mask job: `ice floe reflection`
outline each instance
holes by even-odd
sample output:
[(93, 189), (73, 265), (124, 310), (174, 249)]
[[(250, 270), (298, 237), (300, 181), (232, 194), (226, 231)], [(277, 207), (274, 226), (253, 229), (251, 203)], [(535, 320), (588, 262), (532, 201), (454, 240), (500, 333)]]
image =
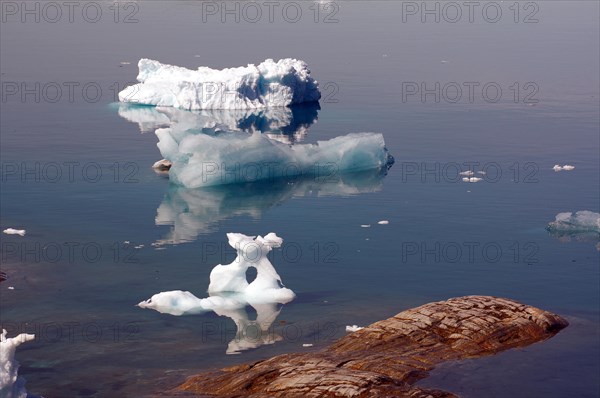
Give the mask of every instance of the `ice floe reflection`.
[(383, 185), (383, 179), (386, 174), (386, 170), (369, 170), (361, 172), (328, 176), (320, 178), (300, 178), (282, 179), (244, 184), (236, 184), (192, 189), (174, 185), (170, 185), (161, 204), (157, 209), (155, 224), (172, 226), (170, 232), (161, 239), (153, 243), (154, 246), (192, 242), (200, 235), (218, 231), (218, 222), (238, 216), (248, 216), (259, 220), (265, 211), (295, 197), (322, 196), (349, 196), (380, 191)]

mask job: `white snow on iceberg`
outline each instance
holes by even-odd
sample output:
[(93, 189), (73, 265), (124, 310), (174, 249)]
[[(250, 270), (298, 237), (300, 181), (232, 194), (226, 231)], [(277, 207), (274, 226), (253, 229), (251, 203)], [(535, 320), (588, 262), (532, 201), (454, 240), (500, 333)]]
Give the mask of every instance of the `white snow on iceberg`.
[(6, 338), (7, 331), (3, 329), (0, 339), (0, 397), (7, 398), (26, 398), (27, 394), (25, 387), (25, 380), (18, 376), (19, 363), (14, 359), (16, 348), (21, 344), (34, 339), (36, 335), (24, 333), (12, 338)]
[[(268, 330), (282, 309), (277, 306), (293, 300), (295, 296), (293, 291), (283, 286), (281, 278), (266, 256), (273, 248), (280, 247), (283, 240), (274, 233), (256, 237), (235, 233), (227, 233), (229, 243), (237, 252), (237, 257), (231, 264), (215, 266), (210, 274), (209, 297), (201, 299), (190, 292), (181, 290), (162, 292), (154, 295), (149, 299), (139, 303), (138, 307), (154, 309), (159, 312), (178, 316), (182, 315), (199, 314), (212, 311), (221, 316), (226, 316), (234, 320), (237, 328), (236, 337), (229, 343), (226, 353), (232, 354), (281, 340), (281, 337)], [(257, 311), (257, 319), (251, 322), (244, 308), (249, 304)], [(256, 278), (249, 284), (246, 278), (246, 272), (249, 267), (255, 267), (257, 271)]]
[(251, 182), (298, 176), (308, 176), (314, 178), (339, 178), (340, 173), (386, 168), (393, 163), (393, 158), (388, 152), (382, 135), (377, 133), (355, 133), (312, 144), (295, 145), (291, 146), (272, 140), (259, 133), (248, 134), (230, 133), (222, 133), (217, 135), (197, 134), (186, 134), (182, 136), (167, 128), (155, 131), (159, 139), (158, 147), (163, 157), (173, 163), (169, 173), (171, 181), (189, 188), (208, 186)]
[(246, 67), (229, 68), (218, 70), (207, 67), (200, 67), (196, 70), (165, 64), (149, 59), (141, 59), (138, 63), (139, 72), (137, 79), (140, 83), (127, 87), (119, 93), (119, 101), (141, 104), (173, 107), (190, 110), (207, 109), (251, 109), (271, 107), (282, 107), (300, 103), (318, 101), (321, 95), (319, 91), (317, 81), (312, 78), (307, 65), (304, 61), (287, 58), (276, 62), (269, 58), (258, 65), (250, 64)]

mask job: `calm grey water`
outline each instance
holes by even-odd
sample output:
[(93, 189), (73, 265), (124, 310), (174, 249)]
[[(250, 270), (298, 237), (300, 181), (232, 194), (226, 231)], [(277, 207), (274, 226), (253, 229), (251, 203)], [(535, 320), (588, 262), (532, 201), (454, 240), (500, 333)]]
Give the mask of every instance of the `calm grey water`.
[[(54, 2), (3, 2), (1, 30), (1, 228), (25, 228), (27, 236), (2, 235), (2, 268), (10, 277), (0, 285), (1, 324), (9, 333), (36, 332), (36, 340), (20, 347), (17, 354), (29, 393), (47, 396), (146, 396), (175, 385), (185, 376), (204, 369), (236, 364), (282, 353), (319, 348), (344, 335), (346, 325), (365, 325), (426, 302), (475, 293), (509, 297), (564, 315), (572, 325), (548, 342), (484, 359), (443, 365), (421, 384), (447, 389), (467, 397), (599, 397), (600, 299), (598, 236), (550, 236), (544, 228), (560, 211), (599, 210), (599, 4), (591, 1), (480, 2), (471, 14), (462, 3), (427, 2), (428, 15), (420, 2), (362, 1), (277, 3), (271, 16), (265, 3), (170, 1), (78, 3), (69, 21), (69, 9)], [(396, 163), (385, 176), (372, 173), (337, 177), (332, 183), (315, 180), (284, 181), (197, 190), (172, 186), (149, 167), (160, 158), (156, 137), (120, 115), (115, 94), (137, 75), (137, 60), (144, 57), (189, 67), (203, 65), (219, 68), (257, 63), (267, 58), (295, 57), (307, 61), (324, 94), (319, 109), (295, 111), (289, 132), (308, 127), (303, 142), (313, 142), (352, 132), (382, 132)], [(265, 234), (273, 231), (285, 239), (285, 247), (273, 253), (273, 262), (286, 285), (299, 295), (283, 308), (270, 330), (280, 341), (235, 355), (224, 354), (237, 329), (232, 319), (213, 314), (177, 317), (135, 307), (137, 303), (161, 291), (182, 289), (203, 298), (212, 266), (232, 261), (235, 253), (226, 245), (225, 233)], [(463, 183), (455, 173), (468, 167), (488, 171), (483, 182)], [(553, 164), (574, 164), (574, 171), (553, 172)], [(256, 310), (248, 306), (248, 317), (255, 320)]]

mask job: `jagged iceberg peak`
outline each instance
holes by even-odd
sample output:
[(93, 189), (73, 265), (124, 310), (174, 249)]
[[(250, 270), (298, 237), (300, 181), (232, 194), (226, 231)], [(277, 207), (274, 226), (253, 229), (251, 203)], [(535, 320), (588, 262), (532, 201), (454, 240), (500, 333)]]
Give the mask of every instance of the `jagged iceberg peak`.
[(317, 81), (312, 78), (307, 64), (303, 61), (289, 58), (276, 61), (268, 59), (258, 65), (250, 64), (246, 67), (229, 68), (218, 70), (207, 67), (200, 67), (196, 70), (165, 64), (149, 59), (141, 59), (138, 63), (139, 72), (137, 79), (140, 83), (127, 87), (119, 93), (119, 101), (141, 104), (173, 107), (191, 110), (210, 109), (252, 109), (270, 107), (281, 107), (308, 102), (318, 101), (321, 97)]
[(7, 331), (3, 329), (0, 339), (0, 396), (8, 398), (27, 398), (27, 393), (24, 386), (25, 382), (24, 379), (18, 376), (19, 363), (14, 359), (16, 348), (21, 344), (34, 339), (36, 335), (22, 333), (15, 337), (11, 338), (6, 338)]

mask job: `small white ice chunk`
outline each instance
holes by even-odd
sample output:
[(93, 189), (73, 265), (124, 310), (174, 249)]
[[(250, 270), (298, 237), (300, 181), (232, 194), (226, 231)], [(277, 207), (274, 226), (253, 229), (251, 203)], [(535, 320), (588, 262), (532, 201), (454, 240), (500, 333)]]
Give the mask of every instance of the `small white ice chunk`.
[(360, 327), (356, 325), (351, 325), (353, 326), (346, 326), (346, 332), (355, 332), (359, 330), (363, 329), (363, 327)]
[(574, 169), (575, 169), (575, 167), (571, 165), (567, 165), (561, 166), (558, 164), (557, 164), (553, 166), (553, 170), (556, 172), (561, 171), (570, 171)]
[(385, 225), (389, 224), (389, 221), (387, 220), (382, 220), (377, 222), (379, 223), (377, 224), (381, 225)]
[(474, 175), (474, 172), (470, 170), (465, 171), (461, 172), (460, 171), (459, 175), (466, 176), (470, 176)]
[(18, 235), (23, 236), (26, 234), (26, 230), (22, 229), (6, 228), (8, 229), (3, 230), (3, 233), (10, 235)]
[(368, 224), (362, 224), (361, 226), (360, 224), (361, 228), (368, 228), (372, 225)]
[(301, 345), (304, 347), (311, 347), (314, 345), (310, 343), (305, 343)]
[(476, 177), (466, 177), (462, 178), (462, 181), (472, 183), (478, 182), (482, 180), (482, 178)]

